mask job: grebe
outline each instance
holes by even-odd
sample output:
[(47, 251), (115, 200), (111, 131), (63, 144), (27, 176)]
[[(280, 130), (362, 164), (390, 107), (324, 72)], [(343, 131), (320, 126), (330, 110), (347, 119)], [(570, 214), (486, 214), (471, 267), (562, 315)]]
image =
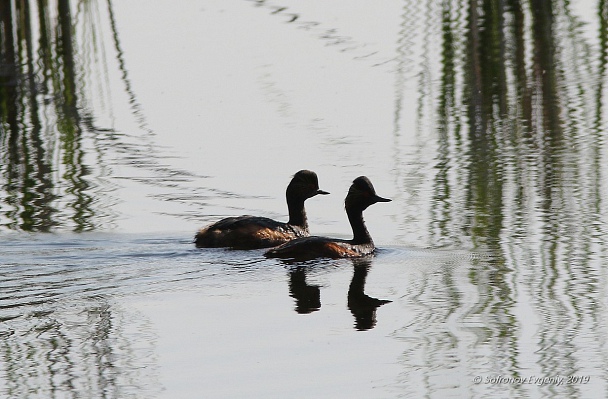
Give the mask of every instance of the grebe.
[(345, 209), (353, 231), (353, 239), (346, 240), (315, 236), (300, 238), (287, 242), (275, 248), (269, 250), (265, 253), (265, 257), (308, 259), (319, 257), (340, 258), (350, 258), (359, 257), (371, 254), (375, 251), (374, 243), (365, 225), (362, 213), (369, 206), (378, 202), (388, 202), (392, 200), (378, 196), (370, 180), (364, 176), (360, 176), (353, 181), (345, 200)]
[(197, 248), (228, 247), (238, 249), (249, 249), (273, 247), (299, 237), (305, 237), (309, 235), (308, 223), (304, 206), (305, 200), (320, 194), (324, 195), (329, 193), (319, 189), (317, 173), (307, 170), (301, 170), (294, 175), (286, 190), (286, 197), (290, 219), (285, 223), (276, 221), (266, 217), (244, 216), (226, 218), (201, 229), (196, 233), (194, 241)]

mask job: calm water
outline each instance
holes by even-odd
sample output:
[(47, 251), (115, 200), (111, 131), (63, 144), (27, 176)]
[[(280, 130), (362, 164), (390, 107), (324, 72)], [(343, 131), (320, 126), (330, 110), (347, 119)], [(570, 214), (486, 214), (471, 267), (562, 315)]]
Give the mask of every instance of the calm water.
[[(607, 89), (608, 3), (603, 1), (365, 1), (221, 0), (132, 2), (50, 0), (41, 1), (0, 2), (0, 397), (15, 398), (421, 398), (604, 398), (608, 396), (608, 241)], [(196, 228), (226, 216), (251, 213), (286, 220), (284, 190), (292, 174), (303, 167), (318, 172), (321, 187), (333, 194), (306, 202), (313, 234), (348, 237), (350, 232), (342, 202), (352, 179), (367, 174), (380, 195), (394, 199), (366, 210), (367, 225), (380, 249), (375, 258), (360, 260), (319, 260), (296, 264), (264, 259), (262, 251), (198, 250), (190, 243)]]

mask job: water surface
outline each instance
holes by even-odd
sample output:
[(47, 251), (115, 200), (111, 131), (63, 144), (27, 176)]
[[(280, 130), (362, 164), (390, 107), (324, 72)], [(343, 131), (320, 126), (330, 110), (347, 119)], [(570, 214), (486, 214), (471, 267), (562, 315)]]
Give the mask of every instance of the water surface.
[[(385, 1), (380, 5), (362, 1), (232, 1), (130, 2), (56, 0), (47, 2), (3, 2), (0, 11), (0, 390), (4, 397), (179, 398), (204, 397), (436, 398), (587, 398), (606, 397), (607, 216), (606, 71), (608, 9), (604, 1)], [(380, 252), (371, 259), (289, 263), (263, 258), (263, 251), (197, 250), (191, 243), (196, 228), (228, 215), (253, 214), (286, 220), (285, 188), (292, 174), (304, 168), (318, 172), (321, 188), (333, 194), (306, 201), (312, 233), (347, 238), (350, 232), (342, 202), (353, 178), (367, 174), (379, 193), (394, 202), (371, 206), (364, 215)]]

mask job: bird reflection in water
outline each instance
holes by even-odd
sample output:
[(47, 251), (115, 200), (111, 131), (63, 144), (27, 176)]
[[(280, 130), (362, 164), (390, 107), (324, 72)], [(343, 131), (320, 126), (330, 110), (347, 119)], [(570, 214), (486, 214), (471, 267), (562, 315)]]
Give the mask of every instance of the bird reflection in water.
[(295, 299), (296, 302), (295, 311), (300, 314), (307, 314), (319, 310), (321, 306), (320, 295), (320, 287), (317, 285), (309, 285), (306, 281), (306, 266), (297, 266), (289, 272), (289, 288), (290, 296)]
[(365, 294), (364, 289), (368, 273), (371, 266), (371, 259), (357, 259), (353, 261), (354, 273), (348, 291), (348, 307), (355, 319), (355, 329), (359, 331), (363, 331), (371, 329), (377, 324), (376, 316), (377, 307), (393, 301), (379, 299), (371, 297)]
[[(355, 319), (355, 330), (362, 331), (371, 329), (377, 324), (376, 313), (377, 308), (393, 301), (379, 299), (371, 297), (365, 294), (364, 289), (368, 273), (371, 266), (371, 259), (356, 259), (352, 261), (354, 270), (353, 276), (349, 286), (347, 297), (347, 304), (348, 308)], [(291, 297), (295, 299), (295, 311), (300, 314), (308, 314), (317, 311), (321, 308), (320, 291), (320, 286), (308, 284), (306, 280), (307, 273), (310, 269), (310, 265), (299, 265), (292, 267), (289, 271), (289, 292)]]

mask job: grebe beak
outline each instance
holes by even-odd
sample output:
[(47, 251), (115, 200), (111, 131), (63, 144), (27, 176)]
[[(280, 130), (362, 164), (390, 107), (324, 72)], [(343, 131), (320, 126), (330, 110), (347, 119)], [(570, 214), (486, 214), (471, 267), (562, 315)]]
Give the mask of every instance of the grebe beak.
[(384, 198), (377, 195), (376, 194), (373, 198), (374, 202), (390, 202), (393, 200), (385, 198)]
[(321, 189), (317, 190), (316, 194), (315, 195), (321, 194), (322, 195), (326, 195), (330, 194), (330, 193), (323, 190), (319, 190)]

